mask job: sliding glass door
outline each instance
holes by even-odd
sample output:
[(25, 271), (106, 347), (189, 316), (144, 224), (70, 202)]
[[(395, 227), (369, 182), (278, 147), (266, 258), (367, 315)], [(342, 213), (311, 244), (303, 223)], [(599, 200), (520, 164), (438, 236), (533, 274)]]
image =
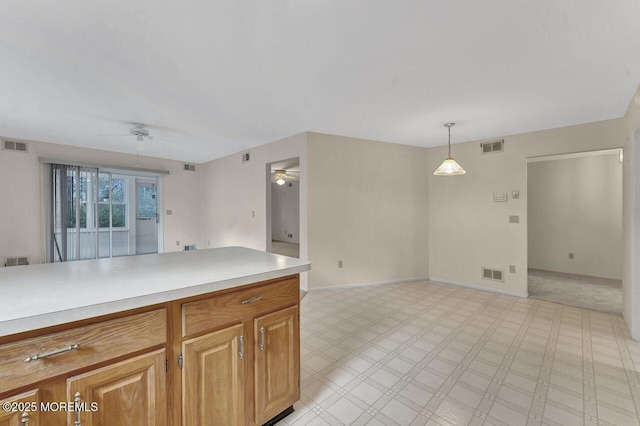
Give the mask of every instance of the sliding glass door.
[(142, 177), (117, 172), (88, 167), (51, 164), (50, 228), (48, 254), (48, 262), (54, 262), (123, 256), (158, 252), (158, 225), (159, 219), (156, 192), (158, 177)]

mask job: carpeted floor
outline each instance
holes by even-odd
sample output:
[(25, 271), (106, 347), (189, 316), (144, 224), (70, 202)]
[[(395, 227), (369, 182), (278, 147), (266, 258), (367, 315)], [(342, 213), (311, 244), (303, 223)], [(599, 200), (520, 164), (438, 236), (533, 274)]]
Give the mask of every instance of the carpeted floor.
[(528, 282), (528, 290), (530, 298), (593, 310), (618, 313), (622, 312), (622, 280), (617, 280), (553, 272), (534, 269), (529, 269)]

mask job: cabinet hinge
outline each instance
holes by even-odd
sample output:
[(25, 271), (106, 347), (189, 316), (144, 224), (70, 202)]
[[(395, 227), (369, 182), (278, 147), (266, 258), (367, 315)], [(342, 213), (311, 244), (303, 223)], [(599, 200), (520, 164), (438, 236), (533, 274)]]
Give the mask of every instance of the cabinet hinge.
[(169, 366), (170, 364), (168, 358), (166, 358), (165, 361), (165, 372), (168, 373), (169, 371)]
[(179, 353), (178, 360), (178, 365), (181, 370), (183, 367), (183, 357), (182, 353)]

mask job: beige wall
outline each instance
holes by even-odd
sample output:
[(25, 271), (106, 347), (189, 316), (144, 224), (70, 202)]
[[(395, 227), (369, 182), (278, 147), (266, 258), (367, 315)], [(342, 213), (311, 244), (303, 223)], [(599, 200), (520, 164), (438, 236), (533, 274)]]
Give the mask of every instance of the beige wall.
[[(622, 277), (622, 167), (618, 153), (604, 155), (533, 162), (528, 163), (528, 268), (618, 279)], [(569, 259), (569, 253), (573, 253), (575, 258)]]
[[(267, 217), (267, 185), (266, 164), (294, 157), (300, 158), (300, 256), (313, 262), (307, 283), (303, 278), (303, 288), (313, 288), (427, 277), (426, 175), (424, 169), (426, 149), (312, 133), (305, 133), (251, 149), (249, 162), (242, 163), (240, 153), (205, 164), (204, 231), (203, 239), (209, 247), (239, 245), (262, 250), (266, 249)], [(344, 268), (338, 269), (337, 259), (343, 260)]]
[(635, 94), (625, 115), (622, 126), (625, 141), (624, 148), (623, 207), (623, 232), (624, 246), (623, 269), (623, 315), (634, 339), (640, 340), (640, 183), (640, 86)]
[[(309, 133), (309, 258), (312, 263), (309, 281), (311, 288), (341, 285), (428, 278), (427, 173), (427, 150), (422, 148), (314, 133)], [(338, 269), (338, 260), (343, 260), (343, 267)]]
[[(9, 256), (30, 256), (32, 263), (42, 263), (45, 256), (44, 213), (43, 206), (43, 165), (38, 161), (38, 157), (136, 168), (135, 155), (125, 154), (38, 142), (28, 142), (28, 152), (24, 153), (0, 150), (0, 173), (3, 183), (0, 187), (0, 199), (2, 203), (0, 210), (0, 259)], [(202, 192), (202, 180), (199, 172), (183, 172), (183, 163), (146, 157), (140, 157), (141, 168), (169, 170), (170, 174), (163, 177), (163, 193), (164, 209), (172, 209), (173, 215), (164, 217), (163, 229), (164, 241), (164, 251), (182, 250), (182, 244), (194, 243), (201, 247), (200, 234), (200, 196)], [(176, 246), (176, 241), (180, 241), (181, 246)]]
[[(204, 178), (202, 237), (205, 247), (243, 246), (259, 250), (267, 250), (267, 193), (270, 188), (270, 179), (267, 173), (267, 164), (282, 160), (298, 157), (300, 162), (300, 258), (307, 260), (307, 135), (304, 133), (248, 150), (251, 160), (243, 163), (239, 153), (203, 164)], [(307, 274), (303, 273), (301, 279), (301, 287), (307, 288)]]
[[(599, 122), (504, 137), (505, 147), (503, 153), (481, 155), (479, 141), (459, 144), (452, 146), (452, 154), (467, 171), (467, 175), (451, 177), (429, 176), (429, 270), (431, 278), (481, 288), (490, 288), (512, 294), (524, 296), (527, 292), (527, 158), (544, 155), (590, 151), (623, 146), (625, 137), (621, 118)], [(446, 146), (429, 149), (428, 170), (434, 171), (446, 156)], [(505, 281), (502, 283), (481, 279), (481, 267), (505, 270)], [(510, 195), (512, 190), (519, 190), (520, 198), (501, 203), (493, 202), (492, 197), (494, 191), (507, 191)], [(519, 216), (519, 224), (509, 223), (509, 215)], [(516, 274), (508, 273), (509, 265), (516, 265)]]

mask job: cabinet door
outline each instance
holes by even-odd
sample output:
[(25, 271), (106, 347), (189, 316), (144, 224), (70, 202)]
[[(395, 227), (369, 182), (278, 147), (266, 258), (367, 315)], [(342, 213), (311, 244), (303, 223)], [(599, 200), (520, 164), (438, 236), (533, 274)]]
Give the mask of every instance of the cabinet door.
[(298, 307), (294, 306), (254, 319), (254, 325), (256, 346), (255, 351), (255, 389), (256, 423), (263, 424), (290, 406), (299, 399), (299, 378), (300, 370), (299, 337)]
[(67, 400), (83, 403), (84, 410), (69, 413), (68, 418), (69, 424), (80, 424), (84, 426), (166, 426), (166, 392), (165, 349), (156, 351), (123, 361), (67, 379)]
[[(40, 407), (39, 404), (38, 390), (34, 390), (0, 400), (0, 404), (2, 404), (3, 409), (0, 410), (0, 426), (33, 426), (38, 425)], [(6, 402), (10, 404), (10, 410), (4, 410)]]
[(205, 426), (209, 425), (242, 426), (244, 422), (244, 359), (246, 355), (244, 346), (243, 325), (239, 324), (231, 327), (183, 342), (182, 349), (184, 360), (182, 375), (183, 393), (182, 410), (183, 426)]

